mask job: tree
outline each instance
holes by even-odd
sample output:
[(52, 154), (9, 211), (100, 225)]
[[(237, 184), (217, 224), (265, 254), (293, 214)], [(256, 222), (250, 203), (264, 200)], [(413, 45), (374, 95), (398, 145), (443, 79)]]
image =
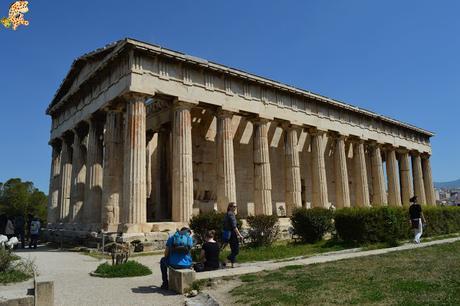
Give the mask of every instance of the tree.
[(47, 196), (41, 191), (34, 187), (33, 183), (28, 181), (22, 182), (20, 178), (13, 178), (4, 183), (0, 183), (0, 214), (6, 214), (10, 216), (22, 215), (26, 216), (29, 214), (36, 216), (42, 220), (46, 220), (47, 201)]

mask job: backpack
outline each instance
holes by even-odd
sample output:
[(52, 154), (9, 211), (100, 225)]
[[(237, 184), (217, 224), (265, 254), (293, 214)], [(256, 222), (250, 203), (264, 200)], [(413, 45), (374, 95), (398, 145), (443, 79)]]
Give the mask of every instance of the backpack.
[(191, 238), (188, 233), (177, 231), (173, 236), (172, 251), (181, 254), (188, 254), (193, 246), (193, 242)]

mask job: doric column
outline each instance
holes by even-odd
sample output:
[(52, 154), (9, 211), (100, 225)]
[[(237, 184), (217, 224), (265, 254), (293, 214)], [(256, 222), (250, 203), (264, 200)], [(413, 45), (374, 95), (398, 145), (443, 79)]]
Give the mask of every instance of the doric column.
[(350, 197), (349, 184), (346, 154), (345, 151), (345, 137), (342, 135), (338, 135), (335, 140), (334, 161), (336, 181), (336, 208), (350, 207)]
[(426, 204), (429, 205), (436, 205), (436, 200), (434, 187), (432, 178), (432, 174), (430, 160), (430, 156), (428, 155), (423, 155), (422, 158), (422, 168), (424, 185), (426, 198)]
[(271, 192), (272, 188), (271, 179), (271, 173), (269, 157), (268, 130), (269, 125), (268, 120), (262, 119), (258, 119), (253, 122), (254, 126), (254, 197), (255, 215), (272, 215), (272, 201)]
[(323, 138), (324, 132), (313, 128), (308, 130), (308, 132), (311, 137), (312, 180), (312, 207), (328, 208), (329, 206), (328, 200), (326, 170), (324, 156), (324, 151)]
[(235, 180), (234, 157), (232, 121), (233, 113), (220, 110), (217, 114), (217, 129), (216, 142), (217, 148), (216, 152), (217, 156), (217, 200), (218, 210), (225, 213), (229, 202), (236, 202), (236, 184)]
[(359, 207), (366, 207), (370, 206), (369, 191), (365, 158), (364, 141), (360, 139), (355, 142), (353, 148), (353, 152), (354, 174), (355, 178), (354, 182), (355, 188), (355, 195), (356, 201), (355, 205)]
[(85, 136), (84, 130), (83, 132), (81, 128), (75, 128), (74, 131), (73, 153), (72, 168), (72, 178), (71, 180), (72, 184), (71, 191), (70, 212), (70, 216), (69, 218), (71, 222), (79, 222), (81, 218), (80, 213), (83, 205), (85, 188), (86, 172), (85, 147), (81, 144)]
[(87, 144), (86, 176), (85, 183), (85, 201), (83, 205), (83, 214), (85, 223), (101, 223), (101, 200), (102, 194), (103, 172), (102, 166), (103, 160), (103, 146), (102, 142), (103, 118), (98, 117), (94, 117), (89, 120), (89, 128)]
[(172, 186), (172, 220), (176, 222), (188, 222), (192, 216), (193, 206), (193, 175), (192, 152), (192, 138), (191, 109), (192, 105), (188, 103), (177, 101), (174, 106), (173, 113), (172, 142), (173, 157)]
[(417, 198), (418, 203), (422, 205), (426, 205), (426, 198), (424, 185), (423, 178), (421, 160), (420, 153), (415, 151), (412, 154), (413, 179), (414, 181), (414, 193)]
[(135, 232), (141, 230), (134, 225), (138, 225), (146, 223), (146, 120), (145, 97), (141, 95), (132, 94), (127, 96), (126, 107), (126, 113), (124, 137), (123, 198), (123, 212), (121, 218), (124, 223), (132, 227), (125, 227), (125, 230)]
[(386, 158), (387, 156), (386, 163), (387, 172), (388, 186), (388, 204), (391, 206), (401, 206), (401, 200), (400, 185), (398, 173), (398, 166), (397, 162), (395, 149), (392, 147), (388, 147), (386, 153)]
[(384, 176), (382, 159), (380, 147), (377, 143), (373, 143), (370, 145), (371, 161), (371, 167), (373, 191), (373, 197), (372, 202), (373, 206), (387, 205), (387, 196)]
[(410, 205), (410, 199), (413, 195), (413, 188), (412, 177), (410, 169), (410, 158), (408, 150), (402, 150), (400, 154), (400, 173), (401, 187), (402, 203), (405, 207)]
[(104, 229), (112, 231), (118, 229), (113, 226), (120, 223), (120, 208), (122, 200), (123, 182), (123, 113), (120, 111), (111, 109), (107, 112), (104, 137), (104, 160), (103, 183), (102, 203), (101, 222)]
[(56, 223), (59, 215), (57, 210), (58, 208), (59, 197), (60, 183), (60, 160), (61, 150), (62, 146), (61, 141), (57, 139), (51, 142), (52, 150), (51, 167), (50, 176), (49, 195), (48, 199), (47, 220), (48, 223)]
[(297, 130), (293, 126), (285, 124), (284, 126), (285, 132), (284, 150), (285, 152), (285, 191), (286, 213), (287, 216), (291, 216), (294, 209), (297, 208), (302, 207), (301, 188), (300, 163), (299, 158), (299, 154), (297, 144), (298, 143)]
[(68, 222), (70, 203), (71, 188), (72, 162), (72, 151), (71, 144), (73, 140), (71, 132), (63, 137), (62, 141), (61, 164), (61, 171), (60, 169), (61, 177), (61, 183), (59, 197), (59, 222)]
[(158, 132), (157, 149), (156, 169), (157, 169), (154, 180), (156, 193), (154, 196), (156, 202), (155, 213), (155, 218), (158, 220), (170, 220), (172, 215), (172, 191), (171, 184), (172, 186), (171, 171), (172, 170), (171, 163), (171, 128), (169, 124), (160, 128)]

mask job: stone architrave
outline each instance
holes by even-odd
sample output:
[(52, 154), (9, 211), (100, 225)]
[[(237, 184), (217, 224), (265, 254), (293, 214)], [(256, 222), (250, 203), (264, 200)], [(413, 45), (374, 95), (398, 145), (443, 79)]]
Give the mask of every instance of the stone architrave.
[(423, 157), (422, 155), (422, 164), (423, 178), (425, 190), (426, 200), (426, 204), (429, 205), (436, 205), (436, 200), (433, 182), (432, 177), (432, 173), (430, 161), (430, 157), (428, 155), (424, 155)]
[(410, 169), (410, 158), (408, 150), (403, 150), (400, 154), (400, 169), (401, 191), (402, 203), (405, 207), (410, 205), (410, 199), (413, 195), (413, 184), (412, 177)]
[(381, 152), (379, 145), (375, 143), (370, 144), (371, 160), (371, 167), (373, 190), (373, 194), (372, 205), (374, 206), (387, 205), (387, 195), (386, 191)]
[(355, 186), (355, 197), (356, 201), (355, 205), (359, 207), (369, 207), (370, 205), (369, 189), (368, 185), (367, 170), (366, 166), (365, 157), (364, 141), (360, 139), (355, 142), (353, 148), (353, 152), (354, 174), (355, 178), (354, 182)]
[(284, 125), (285, 133), (284, 151), (285, 153), (285, 171), (286, 175), (285, 180), (285, 190), (286, 212), (286, 216), (291, 216), (294, 209), (297, 208), (302, 207), (301, 188), (300, 161), (299, 162), (298, 142), (297, 131), (294, 126), (288, 125)]
[(103, 119), (99, 117), (94, 117), (89, 120), (89, 128), (87, 144), (86, 176), (85, 183), (85, 201), (83, 207), (84, 222), (90, 224), (99, 224), (101, 221), (101, 206), (102, 194), (103, 174), (103, 170), (102, 166), (103, 162), (103, 146), (101, 136), (102, 138)]
[(272, 215), (272, 194), (271, 173), (269, 155), (268, 135), (269, 121), (265, 119), (258, 119), (253, 122), (254, 126), (254, 148), (253, 146), (254, 154), (254, 209), (256, 215)]
[(412, 154), (413, 179), (414, 181), (414, 193), (417, 198), (417, 202), (422, 205), (426, 205), (426, 198), (424, 185), (422, 169), (420, 153), (415, 151)]
[(72, 150), (71, 145), (72, 139), (69, 135), (65, 135), (62, 140), (61, 165), (61, 171), (60, 169), (61, 177), (61, 183), (59, 197), (59, 222), (67, 223), (69, 218), (70, 198), (71, 194), (72, 172)]
[(221, 110), (216, 113), (217, 121), (217, 127), (216, 142), (217, 148), (216, 152), (217, 158), (217, 203), (218, 211), (222, 212), (226, 212), (228, 204), (231, 202), (236, 202), (236, 184), (235, 179), (234, 156), (233, 140), (232, 119), (233, 114), (230, 112)]
[(172, 220), (175, 222), (189, 222), (193, 212), (193, 175), (192, 152), (192, 145), (191, 104), (185, 102), (177, 101), (173, 107), (172, 147), (173, 152), (172, 157), (172, 204)]
[(388, 186), (388, 201), (390, 206), (402, 206), (401, 200), (400, 185), (398, 173), (398, 166), (397, 162), (395, 149), (392, 147), (388, 147), (386, 154), (387, 158), (386, 163), (387, 172)]
[(131, 94), (126, 97), (126, 113), (123, 151), (124, 149), (123, 178), (123, 217), (121, 221), (125, 224), (124, 232), (141, 232), (140, 226), (146, 223), (146, 127), (146, 119), (145, 96), (136, 94)]
[(345, 151), (345, 136), (341, 135), (338, 135), (335, 140), (334, 161), (335, 172), (336, 180), (336, 207), (339, 208), (350, 207), (350, 195), (348, 174), (346, 154)]
[(311, 151), (312, 173), (312, 206), (314, 207), (329, 208), (327, 185), (326, 170), (324, 156), (324, 151), (323, 138), (324, 132), (316, 129), (309, 129), (308, 133), (311, 137)]
[(80, 222), (80, 214), (84, 199), (86, 173), (85, 150), (84, 146), (81, 144), (85, 136), (80, 133), (79, 129), (74, 129), (73, 155), (72, 166), (72, 177), (71, 196), (69, 218), (71, 222)]
[(117, 110), (110, 109), (107, 113), (106, 119), (104, 139), (104, 160), (103, 183), (102, 205), (101, 220), (102, 225), (105, 230), (112, 231), (117, 230), (117, 226), (120, 222), (120, 209), (122, 200), (123, 182), (123, 127), (123, 113)]
[(62, 145), (60, 141), (55, 141), (51, 143), (52, 149), (52, 155), (50, 176), (49, 197), (48, 201), (47, 218), (47, 222), (51, 224), (57, 222), (58, 216), (58, 204), (59, 200), (60, 180), (60, 161)]

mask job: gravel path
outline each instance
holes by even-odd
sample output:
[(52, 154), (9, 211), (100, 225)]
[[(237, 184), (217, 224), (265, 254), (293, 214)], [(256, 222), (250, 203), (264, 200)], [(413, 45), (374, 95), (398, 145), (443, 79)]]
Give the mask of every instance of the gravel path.
[[(159, 265), (160, 256), (147, 256), (132, 258), (153, 269), (153, 274), (148, 276), (127, 278), (116, 278), (112, 279), (92, 277), (89, 272), (94, 271), (98, 265), (104, 261), (77, 253), (60, 251), (40, 246), (37, 250), (19, 250), (17, 254), (25, 258), (33, 259), (38, 268), (40, 280), (54, 280), (55, 305), (127, 305), (184, 305), (184, 297), (158, 288), (161, 284), (161, 275)], [(0, 286), (0, 297), (24, 295), (27, 287), (31, 286), (29, 282), (7, 286)]]

